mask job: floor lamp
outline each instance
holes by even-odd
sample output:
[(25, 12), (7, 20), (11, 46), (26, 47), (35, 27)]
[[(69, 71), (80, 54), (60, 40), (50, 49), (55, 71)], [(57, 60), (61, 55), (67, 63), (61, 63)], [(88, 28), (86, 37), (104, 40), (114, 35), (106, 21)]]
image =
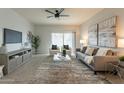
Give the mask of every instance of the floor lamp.
[(119, 51), (118, 49), (117, 55), (124, 55), (124, 39), (123, 38), (119, 38), (118, 41), (118, 45)]

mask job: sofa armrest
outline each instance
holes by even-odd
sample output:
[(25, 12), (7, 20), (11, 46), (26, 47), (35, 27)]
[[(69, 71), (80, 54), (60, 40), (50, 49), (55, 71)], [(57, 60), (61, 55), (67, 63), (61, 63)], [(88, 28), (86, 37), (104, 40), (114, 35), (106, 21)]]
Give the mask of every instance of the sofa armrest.
[(97, 71), (108, 71), (108, 67), (109, 69), (108, 64), (109, 63), (115, 63), (116, 64), (117, 63), (118, 65), (119, 60), (118, 62), (118, 57), (116, 56), (94, 56), (93, 59), (94, 64), (93, 67), (94, 65), (94, 70)]

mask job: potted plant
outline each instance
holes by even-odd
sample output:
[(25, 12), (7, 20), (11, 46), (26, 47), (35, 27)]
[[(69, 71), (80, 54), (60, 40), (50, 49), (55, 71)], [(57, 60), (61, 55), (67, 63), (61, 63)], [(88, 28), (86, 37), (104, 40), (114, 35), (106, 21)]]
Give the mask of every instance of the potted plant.
[(40, 46), (40, 37), (38, 36), (32, 35), (32, 39), (31, 40), (32, 46), (35, 50), (35, 54), (37, 54), (39, 46)]

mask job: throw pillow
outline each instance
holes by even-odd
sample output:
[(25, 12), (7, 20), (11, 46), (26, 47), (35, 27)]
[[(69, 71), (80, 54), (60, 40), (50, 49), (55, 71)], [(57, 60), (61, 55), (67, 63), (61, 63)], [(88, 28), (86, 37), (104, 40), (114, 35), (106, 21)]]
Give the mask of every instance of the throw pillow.
[(111, 50), (108, 50), (106, 54), (108, 56), (113, 56), (114, 54), (115, 53)]
[(93, 56), (85, 56), (84, 60), (87, 64), (91, 64), (93, 60)]
[(57, 49), (57, 45), (52, 45), (52, 49), (55, 50)]
[(69, 50), (69, 45), (64, 45), (64, 48), (68, 50)]
[(84, 53), (86, 52), (87, 47), (86, 46), (82, 48), (81, 52)]
[(95, 48), (92, 48), (88, 47), (85, 53), (86, 54), (90, 56), (92, 56), (94, 49)]
[(96, 54), (96, 56), (106, 56), (108, 49), (102, 48), (100, 48)]
[(95, 56), (99, 49), (100, 48), (94, 48), (94, 50), (92, 56)]

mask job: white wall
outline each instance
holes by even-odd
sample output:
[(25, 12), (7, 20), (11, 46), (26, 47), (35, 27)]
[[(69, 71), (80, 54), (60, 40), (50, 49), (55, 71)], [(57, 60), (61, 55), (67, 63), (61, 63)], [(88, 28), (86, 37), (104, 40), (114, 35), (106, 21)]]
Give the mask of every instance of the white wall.
[(51, 44), (51, 33), (54, 32), (76, 32), (76, 47), (79, 47), (79, 38), (80, 40), (79, 26), (57, 26), (59, 25), (53, 26), (48, 25), (50, 26), (42, 26), (38, 25), (40, 26), (35, 26), (35, 33), (34, 31), (35, 34), (40, 36), (41, 42), (41, 44), (39, 48), (39, 53), (43, 53), (48, 54), (49, 53), (49, 49)]
[[(3, 33), (3, 28), (6, 28), (16, 30), (22, 32), (23, 36), (22, 40), (24, 44), (25, 41), (26, 43), (27, 37), (27, 32), (29, 31), (33, 31), (34, 29), (33, 25), (31, 24), (21, 16), (15, 12), (15, 11), (11, 9), (7, 9), (6, 7), (6, 9), (2, 8), (0, 8), (0, 46), (1, 46), (3, 39), (3, 35), (2, 31)], [(19, 44), (7, 44), (7, 47), (8, 51), (12, 51), (20, 48), (21, 46), (20, 42)]]

